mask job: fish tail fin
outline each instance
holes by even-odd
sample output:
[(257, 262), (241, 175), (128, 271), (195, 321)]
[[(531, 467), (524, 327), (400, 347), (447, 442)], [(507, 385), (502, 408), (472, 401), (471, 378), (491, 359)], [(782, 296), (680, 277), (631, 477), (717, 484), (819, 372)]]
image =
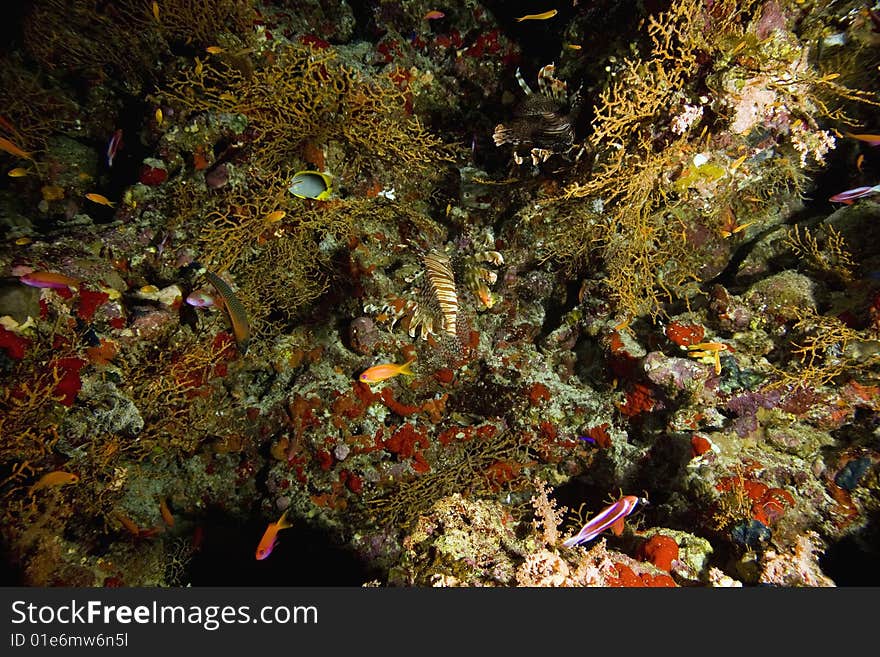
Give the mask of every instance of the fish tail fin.
[(411, 358), (411, 359), (402, 365), (399, 370), (400, 373), (405, 375), (414, 376), (414, 374), (410, 368), (411, 364), (415, 361), (415, 358)]
[(287, 518), (287, 514), (289, 509), (285, 509), (285, 510), (282, 514), (277, 523), (277, 529), (279, 530), (286, 529), (292, 527), (292, 523)]

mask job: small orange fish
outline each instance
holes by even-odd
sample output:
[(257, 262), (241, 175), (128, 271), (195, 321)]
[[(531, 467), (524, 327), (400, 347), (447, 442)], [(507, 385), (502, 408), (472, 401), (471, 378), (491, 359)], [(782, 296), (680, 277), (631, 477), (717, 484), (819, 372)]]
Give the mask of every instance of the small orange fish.
[(26, 176), (30, 174), (30, 169), (22, 167), (18, 167), (9, 171), (7, 175), (10, 177), (15, 178), (22, 177)]
[(856, 161), (856, 168), (859, 173), (863, 172), (864, 158), (865, 160), (864, 154), (859, 154)]
[(256, 549), (255, 556), (256, 560), (263, 560), (267, 558), (277, 544), (277, 535), (280, 530), (292, 527), (291, 523), (286, 520), (287, 511), (286, 509), (276, 523), (269, 523)]
[(33, 493), (44, 488), (59, 487), (70, 484), (75, 484), (79, 482), (79, 476), (73, 473), (62, 471), (54, 471), (44, 475), (30, 488), (30, 492)]
[(565, 44), (565, 47), (569, 48), (569, 49), (578, 51), (582, 49), (582, 46), (578, 44)]
[(224, 50), (223, 48), (218, 46), (210, 46), (206, 48), (206, 52), (210, 54), (219, 54), (225, 51)]
[(115, 513), (116, 517), (126, 530), (130, 533), (135, 536), (139, 536), (141, 534), (141, 530), (139, 526), (132, 520), (123, 514), (119, 513)]
[(279, 221), (286, 216), (286, 212), (282, 210), (277, 210), (270, 213), (265, 217), (265, 223), (274, 223)]
[(158, 2), (155, 0), (152, 3), (152, 12), (154, 17), (157, 22), (160, 22), (160, 10)]
[(104, 196), (100, 194), (94, 193), (87, 193), (84, 197), (95, 203), (107, 206), (111, 208), (115, 206), (115, 203), (111, 201)]
[(32, 160), (33, 159), (31, 153), (25, 151), (8, 139), (0, 137), (0, 149), (12, 155), (20, 158)]
[(412, 359), (401, 365), (394, 363), (386, 363), (374, 366), (367, 369), (360, 375), (359, 380), (368, 384), (377, 383), (401, 374), (413, 376), (410, 366), (414, 359)]
[(518, 22), (529, 20), (546, 20), (555, 17), (559, 12), (555, 9), (541, 13), (537, 14), (530, 14), (514, 19)]
[(174, 518), (164, 498), (161, 498), (159, 508), (160, 506), (160, 513), (164, 522), (165, 522), (168, 527), (173, 528), (175, 524)]
[(424, 16), (424, 20), (432, 20), (441, 19), (445, 17), (445, 15), (442, 11), (432, 10), (427, 12)]
[(490, 291), (486, 287), (482, 287), (477, 290), (477, 295), (482, 304), (488, 309), (492, 308), (494, 304), (494, 300)]

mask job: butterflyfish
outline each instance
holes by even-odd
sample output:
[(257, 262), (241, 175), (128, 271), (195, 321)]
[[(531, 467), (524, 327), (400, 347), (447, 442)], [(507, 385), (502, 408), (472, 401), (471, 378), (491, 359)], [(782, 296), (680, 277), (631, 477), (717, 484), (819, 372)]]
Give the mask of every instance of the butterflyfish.
[(292, 195), (298, 198), (320, 200), (326, 200), (332, 195), (332, 180), (328, 175), (315, 171), (301, 171), (295, 174), (288, 189)]

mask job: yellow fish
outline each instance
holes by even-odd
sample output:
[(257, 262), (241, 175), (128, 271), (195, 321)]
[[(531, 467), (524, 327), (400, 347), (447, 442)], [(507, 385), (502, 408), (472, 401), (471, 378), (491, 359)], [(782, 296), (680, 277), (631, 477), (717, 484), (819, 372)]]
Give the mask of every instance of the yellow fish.
[(558, 13), (557, 9), (553, 9), (542, 13), (526, 15), (515, 19), (518, 23), (526, 20), (544, 20), (549, 19), (555, 17)]
[(163, 113), (161, 108), (157, 108), (155, 112), (155, 117), (157, 125), (161, 126), (163, 122)]
[(32, 493), (45, 488), (54, 487), (60, 487), (69, 484), (75, 484), (79, 482), (79, 476), (73, 473), (62, 471), (54, 471), (44, 475), (30, 488), (30, 492)]
[(87, 193), (84, 197), (95, 203), (107, 206), (111, 208), (115, 206), (115, 203), (111, 201), (104, 196), (100, 194), (94, 193)]
[(279, 221), (286, 216), (286, 212), (282, 210), (277, 210), (266, 215), (265, 220), (266, 223), (274, 223)]
[(367, 369), (360, 375), (359, 380), (368, 384), (377, 383), (401, 374), (414, 376), (409, 367), (414, 360), (413, 358), (402, 365), (394, 363), (386, 363), (374, 366)]
[(160, 22), (160, 10), (158, 2), (155, 0), (152, 3), (152, 12), (154, 17), (157, 22)]
[(219, 54), (225, 51), (224, 50), (224, 49), (218, 46), (210, 46), (206, 48), (206, 52), (210, 54)]
[(298, 172), (294, 176), (288, 190), (290, 193), (298, 198), (307, 199), (313, 199), (323, 201), (329, 199), (333, 192), (331, 177), (326, 174), (320, 172), (307, 170)]
[(7, 175), (10, 177), (15, 178), (22, 177), (26, 176), (30, 174), (30, 169), (22, 167), (18, 167), (9, 171)]

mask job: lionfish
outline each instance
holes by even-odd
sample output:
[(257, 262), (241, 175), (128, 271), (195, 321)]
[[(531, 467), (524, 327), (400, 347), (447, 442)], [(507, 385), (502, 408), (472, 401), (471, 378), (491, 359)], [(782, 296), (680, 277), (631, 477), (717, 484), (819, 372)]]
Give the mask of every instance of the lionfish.
[[(513, 158), (517, 164), (522, 164), (524, 158), (519, 154), (517, 146), (525, 146), (529, 148), (533, 165), (549, 160), (552, 154), (568, 153), (574, 146), (574, 122), (579, 112), (580, 94), (576, 93), (573, 100), (569, 103), (566, 83), (554, 77), (555, 65), (551, 63), (541, 68), (538, 73), (538, 83), (539, 93), (534, 93), (517, 68), (516, 75), (519, 85), (527, 96), (514, 108), (514, 117), (507, 124), (503, 123), (496, 126), (493, 136), (496, 147), (508, 143), (514, 145)], [(563, 111), (567, 104), (570, 109), (567, 114)]]
[[(435, 320), (439, 324), (438, 328), (451, 337), (457, 338), (458, 299), (454, 277), (451, 266), (450, 257), (438, 251), (431, 251), (423, 257), (427, 287), (426, 292), (433, 303), (424, 303), (415, 307), (410, 322), (409, 334), (414, 337), (416, 331), (420, 329), (422, 339), (426, 339), (428, 335), (434, 331)], [(435, 308), (440, 311), (434, 313)]]

